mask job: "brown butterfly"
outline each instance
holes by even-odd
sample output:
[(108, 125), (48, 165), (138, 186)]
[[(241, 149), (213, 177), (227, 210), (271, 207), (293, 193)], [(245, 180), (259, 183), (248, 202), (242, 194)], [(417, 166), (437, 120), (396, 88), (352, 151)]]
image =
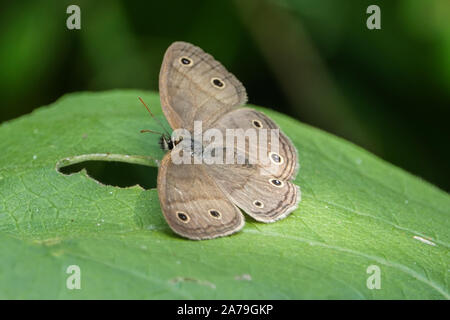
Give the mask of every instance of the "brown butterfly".
[[(232, 149), (233, 158), (237, 154), (243, 155), (241, 163), (176, 163), (174, 159), (177, 152), (193, 159), (202, 155), (205, 149), (205, 142), (201, 139), (162, 135), (161, 144), (170, 151), (164, 157), (159, 168), (157, 186), (161, 207), (166, 220), (173, 231), (182, 236), (191, 239), (209, 239), (229, 235), (238, 231), (244, 226), (245, 222), (241, 209), (256, 220), (267, 223), (276, 221), (283, 218), (296, 209), (300, 200), (300, 188), (289, 181), (295, 178), (298, 166), (297, 151), (293, 144), (283, 133), (279, 131), (278, 140), (278, 152), (272, 152), (270, 148), (275, 142), (269, 139), (266, 145), (257, 145), (258, 154), (265, 154), (270, 161), (258, 161), (250, 152), (249, 148), (236, 145)], [(280, 129), (273, 121), (262, 113), (249, 108), (238, 107), (248, 102), (246, 91), (240, 81), (211, 56), (198, 47), (185, 42), (175, 42), (166, 50), (159, 77), (159, 86), (162, 109), (172, 129), (184, 129), (191, 133), (195, 128), (195, 121), (201, 121), (203, 130), (213, 128), (226, 135), (227, 129), (254, 129), (259, 138), (264, 129)], [(224, 154), (231, 149), (222, 148)]]

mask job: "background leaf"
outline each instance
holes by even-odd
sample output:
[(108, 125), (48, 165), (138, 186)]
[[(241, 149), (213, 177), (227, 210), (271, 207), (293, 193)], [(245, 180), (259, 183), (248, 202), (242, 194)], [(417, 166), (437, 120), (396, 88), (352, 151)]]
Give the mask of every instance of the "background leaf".
[[(298, 209), (287, 219), (268, 225), (248, 220), (242, 232), (229, 237), (205, 241), (191, 241), (175, 236), (165, 222), (160, 211), (156, 189), (145, 190), (138, 186), (121, 188), (99, 184), (82, 171), (68, 176), (60, 173), (55, 169), (57, 162), (67, 157), (95, 153), (106, 153), (147, 156), (151, 159), (161, 159), (163, 155), (157, 144), (158, 136), (139, 134), (141, 128), (160, 130), (136, 98), (141, 95), (163, 121), (158, 94), (139, 91), (122, 90), (97, 93), (78, 93), (65, 96), (48, 107), (42, 107), (33, 113), (0, 125), (0, 274), (0, 298), (133, 298), (310, 299), (448, 299), (448, 232), (449, 228), (448, 211), (450, 201), (448, 194), (357, 147), (352, 144), (275, 112), (260, 108), (277, 122), (298, 148), (301, 167), (296, 183), (301, 186), (303, 199)], [(67, 290), (66, 285), (68, 265), (78, 265), (81, 269), (81, 290)], [(374, 264), (381, 268), (381, 290), (368, 290), (366, 268)]]

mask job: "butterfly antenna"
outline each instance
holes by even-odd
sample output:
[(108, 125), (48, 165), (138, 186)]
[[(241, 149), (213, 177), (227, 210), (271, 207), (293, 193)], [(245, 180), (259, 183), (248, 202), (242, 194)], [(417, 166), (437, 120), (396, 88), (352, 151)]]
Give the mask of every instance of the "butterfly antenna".
[[(163, 125), (159, 120), (159, 119), (155, 117), (153, 113), (152, 113), (150, 109), (145, 103), (141, 97), (138, 97), (138, 98), (145, 107), (152, 117), (160, 126), (170, 138), (170, 135), (168, 131), (167, 131)], [(141, 132), (151, 132), (156, 133), (155, 131), (147, 130), (141, 130)], [(160, 132), (159, 134), (161, 134)]]
[(163, 135), (163, 133), (156, 131), (155, 131), (148, 129), (144, 129), (139, 131), (142, 133), (152, 133), (160, 135)]

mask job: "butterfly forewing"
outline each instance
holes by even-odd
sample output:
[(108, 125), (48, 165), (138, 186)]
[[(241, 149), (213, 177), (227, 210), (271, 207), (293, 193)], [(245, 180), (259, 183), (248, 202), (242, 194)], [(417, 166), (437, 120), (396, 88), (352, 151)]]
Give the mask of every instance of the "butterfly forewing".
[(215, 121), (234, 107), (244, 104), (247, 100), (246, 90), (239, 80), (210, 55), (206, 53), (200, 48), (185, 42), (175, 42), (166, 51), (161, 68), (159, 85), (162, 108), (170, 124), (173, 129), (182, 128), (191, 130), (194, 120), (203, 121), (205, 128), (210, 123)]

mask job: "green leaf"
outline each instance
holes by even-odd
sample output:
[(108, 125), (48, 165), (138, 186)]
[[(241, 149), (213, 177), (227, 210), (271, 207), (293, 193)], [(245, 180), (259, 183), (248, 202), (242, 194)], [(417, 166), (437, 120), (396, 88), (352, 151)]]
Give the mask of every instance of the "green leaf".
[[(357, 147), (350, 143), (272, 111), (260, 108), (277, 122), (298, 148), (301, 168), (295, 182), (302, 187), (302, 201), (298, 209), (286, 219), (273, 224), (261, 224), (248, 219), (245, 228), (236, 235), (207, 241), (191, 241), (175, 236), (167, 225), (161, 213), (156, 189), (145, 190), (138, 186), (122, 188), (99, 184), (84, 172), (63, 176), (55, 167), (83, 160), (88, 154), (92, 158), (140, 163), (154, 166), (163, 155), (157, 144), (158, 136), (138, 133), (140, 129), (160, 130), (156, 122), (149, 116), (136, 97), (141, 96), (151, 107), (158, 118), (165, 122), (160, 109), (158, 94), (139, 91), (122, 90), (99, 93), (78, 93), (65, 96), (49, 106), (41, 108), (31, 114), (0, 124), (0, 298), (41, 298), (50, 299), (93, 298), (284, 299), (448, 299), (449, 227), (448, 213), (450, 202), (448, 194)], [(81, 271), (81, 290), (66, 288), (67, 269), (71, 265), (78, 265)], [(380, 268), (381, 289), (369, 289), (367, 268), (373, 264)]]

